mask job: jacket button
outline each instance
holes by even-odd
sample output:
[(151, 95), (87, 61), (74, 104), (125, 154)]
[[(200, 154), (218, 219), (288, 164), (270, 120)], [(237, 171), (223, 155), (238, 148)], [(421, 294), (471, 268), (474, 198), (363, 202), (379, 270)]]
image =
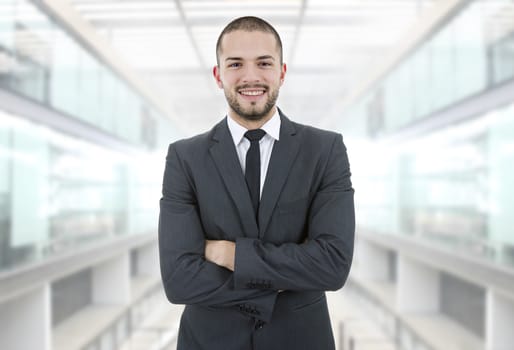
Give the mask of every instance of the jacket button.
[(259, 321), (256, 322), (255, 327), (256, 330), (262, 329), (264, 325), (264, 322), (259, 320)]

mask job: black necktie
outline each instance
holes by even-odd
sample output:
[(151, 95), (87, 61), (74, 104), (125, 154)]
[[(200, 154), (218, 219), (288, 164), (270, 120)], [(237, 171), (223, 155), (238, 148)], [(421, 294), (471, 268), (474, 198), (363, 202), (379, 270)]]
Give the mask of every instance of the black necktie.
[(255, 214), (257, 219), (260, 196), (260, 171), (261, 167), (260, 162), (260, 151), (259, 142), (266, 133), (260, 129), (256, 129), (254, 130), (250, 130), (245, 133), (245, 137), (251, 142), (250, 147), (246, 155), (246, 159), (245, 176)]

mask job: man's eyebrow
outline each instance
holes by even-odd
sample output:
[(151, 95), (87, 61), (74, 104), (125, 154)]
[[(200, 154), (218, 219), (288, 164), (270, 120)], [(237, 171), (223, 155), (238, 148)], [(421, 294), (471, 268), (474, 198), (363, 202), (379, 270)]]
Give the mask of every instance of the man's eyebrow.
[(264, 56), (260, 56), (257, 58), (258, 60), (269, 59), (275, 60), (275, 58), (271, 55), (262, 55)]
[[(259, 56), (258, 55), (257, 60), (271, 59), (274, 60), (276, 59), (271, 55), (261, 55), (263, 56)], [(244, 59), (240, 57), (239, 57), (228, 57), (224, 60), (227, 61), (240, 61)]]

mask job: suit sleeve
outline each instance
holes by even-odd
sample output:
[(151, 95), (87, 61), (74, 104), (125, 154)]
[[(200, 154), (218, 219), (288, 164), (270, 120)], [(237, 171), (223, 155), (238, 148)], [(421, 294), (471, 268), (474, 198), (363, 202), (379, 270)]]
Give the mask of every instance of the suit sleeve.
[(342, 137), (338, 135), (333, 142), (320, 185), (312, 201), (308, 214), (308, 237), (304, 243), (286, 243), (278, 245), (251, 238), (241, 238), (236, 241), (235, 275), (235, 286), (242, 289), (249, 288), (253, 289), (264, 288), (279, 290), (337, 290), (343, 286), (349, 273), (353, 254), (355, 224), (354, 201), (354, 191), (351, 184), (349, 164), (346, 149), (342, 141)]
[(163, 195), (160, 201), (159, 232), (159, 249), (162, 280), (167, 297), (172, 303), (183, 304), (195, 304), (216, 307), (235, 307), (247, 314), (265, 321), (269, 321), (277, 295), (277, 291), (253, 290), (238, 290), (234, 288), (234, 277), (232, 272), (204, 259), (205, 235), (198, 213), (197, 203), (192, 184), (181, 164), (180, 158), (173, 144), (169, 147), (163, 183)]

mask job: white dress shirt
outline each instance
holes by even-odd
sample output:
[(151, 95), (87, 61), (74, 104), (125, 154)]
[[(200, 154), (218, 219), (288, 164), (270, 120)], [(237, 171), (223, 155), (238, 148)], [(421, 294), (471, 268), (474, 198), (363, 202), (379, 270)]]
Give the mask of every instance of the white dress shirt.
[[(274, 115), (260, 128), (266, 132), (263, 138), (259, 141), (261, 173), (260, 180), (260, 194), (261, 196), (273, 147), (275, 141), (279, 141), (279, 138), (281, 122), (279, 114), (277, 109)], [(227, 116), (227, 123), (234, 142), (243, 173), (245, 172), (246, 158), (246, 154), (250, 146), (250, 141), (243, 135), (249, 130), (239, 124), (229, 116)]]

